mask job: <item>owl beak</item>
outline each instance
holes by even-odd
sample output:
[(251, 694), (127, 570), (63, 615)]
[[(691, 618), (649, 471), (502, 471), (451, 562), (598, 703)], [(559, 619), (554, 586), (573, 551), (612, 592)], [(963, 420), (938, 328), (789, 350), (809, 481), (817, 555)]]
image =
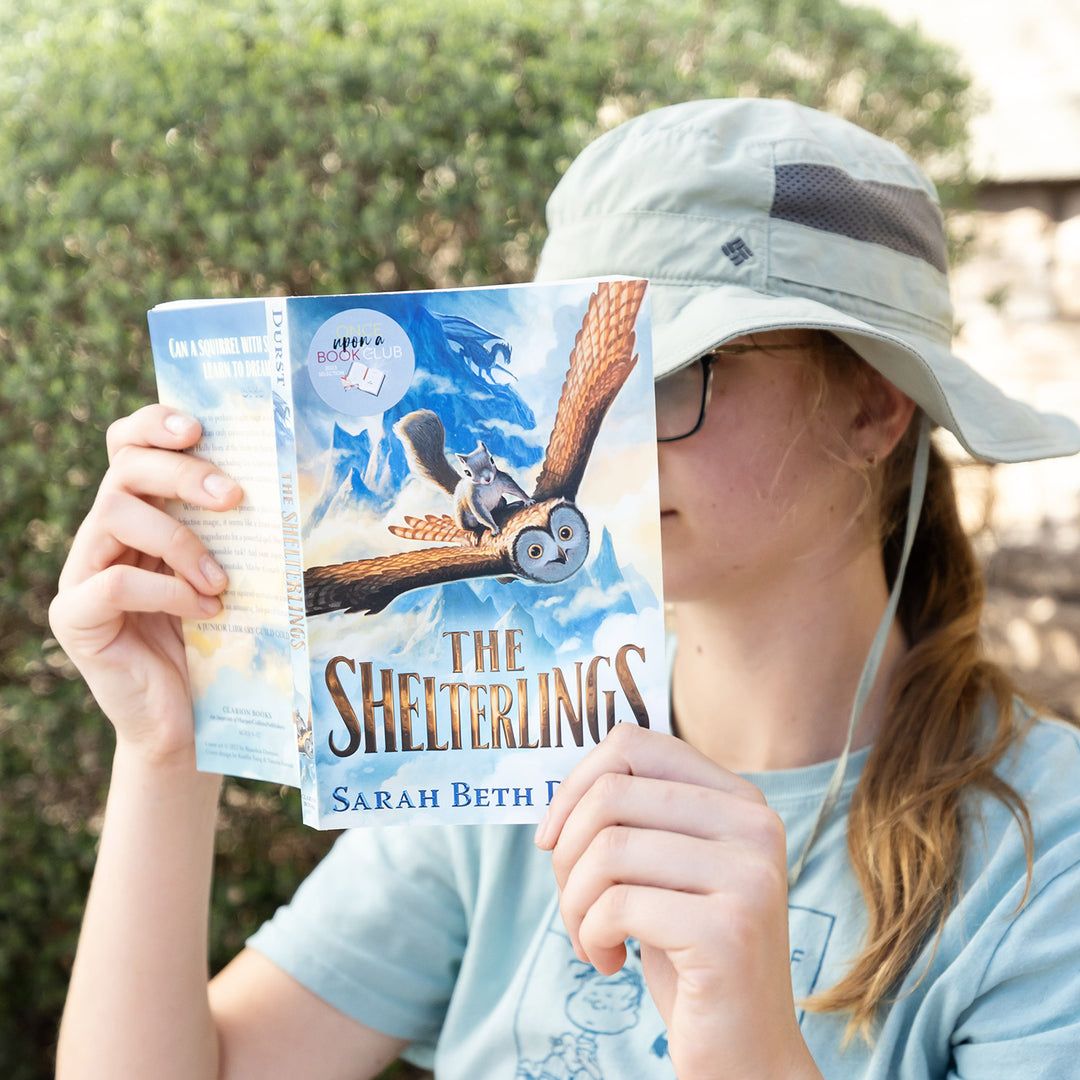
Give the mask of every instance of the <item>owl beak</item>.
[(554, 562), (563, 563), (565, 564), (567, 560), (565, 550), (561, 546), (557, 546), (558, 555), (551, 560)]

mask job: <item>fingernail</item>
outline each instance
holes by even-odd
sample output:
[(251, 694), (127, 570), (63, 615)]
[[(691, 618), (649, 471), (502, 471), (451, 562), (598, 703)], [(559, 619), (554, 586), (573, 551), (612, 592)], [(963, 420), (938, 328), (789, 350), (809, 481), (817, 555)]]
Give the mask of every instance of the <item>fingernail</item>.
[(213, 587), (218, 589), (223, 588), (227, 583), (227, 574), (222, 568), (209, 554), (204, 554), (199, 561), (199, 567), (208, 583)]
[(217, 615), (221, 610), (223, 605), (217, 597), (212, 597), (200, 596), (199, 601), (201, 608), (209, 615)]
[(172, 413), (165, 418), (163, 422), (166, 429), (175, 435), (182, 436), (190, 434), (199, 422), (193, 418), (181, 413)]
[(206, 476), (203, 482), (203, 487), (209, 494), (215, 498), (221, 499), (226, 497), (233, 492), (236, 486), (235, 482), (221, 474), (211, 473)]
[(550, 814), (546, 812), (539, 824), (534, 835), (534, 842), (536, 846), (543, 849), (548, 847), (549, 836), (551, 829)]

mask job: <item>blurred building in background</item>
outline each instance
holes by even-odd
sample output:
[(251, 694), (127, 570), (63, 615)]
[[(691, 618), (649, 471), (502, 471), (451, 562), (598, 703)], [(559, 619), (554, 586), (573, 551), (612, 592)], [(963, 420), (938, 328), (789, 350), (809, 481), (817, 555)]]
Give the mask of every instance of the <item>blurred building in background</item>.
[[(1000, 385), (1038, 406), (1080, 416), (1080, 2), (1069, 0), (869, 0), (900, 25), (915, 22), (925, 34), (958, 50), (982, 107), (971, 127), (973, 172), (978, 183), (974, 211), (953, 223), (971, 239), (969, 252), (953, 272), (953, 295), (958, 325), (957, 352)], [(965, 507), (987, 560), (991, 587), (987, 624), (990, 645), (1051, 705), (1080, 718), (1080, 456), (1056, 461), (962, 471)]]
[[(1074, 0), (902, 0), (869, 0), (898, 24), (915, 22), (926, 35), (955, 47), (973, 80), (980, 111), (971, 125), (973, 174), (978, 183), (975, 212), (954, 222), (958, 232), (972, 236), (970, 250), (952, 275), (958, 327), (957, 351), (998, 383), (1033, 403), (1080, 417), (1080, 5)], [(1080, 547), (1080, 458), (995, 470), (990, 520), (1002, 543), (1029, 543), (1050, 529), (1065, 547)]]

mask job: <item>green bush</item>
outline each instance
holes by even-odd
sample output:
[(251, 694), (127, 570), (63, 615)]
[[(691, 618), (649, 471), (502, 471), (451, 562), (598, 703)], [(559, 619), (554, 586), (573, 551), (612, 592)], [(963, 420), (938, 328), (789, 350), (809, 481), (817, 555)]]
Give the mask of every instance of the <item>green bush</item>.
[[(104, 431), (111, 420), (154, 396), (144, 311), (159, 301), (184, 297), (404, 289), (526, 280), (542, 242), (544, 199), (571, 158), (599, 131), (646, 108), (687, 98), (739, 94), (783, 96), (831, 108), (897, 140), (945, 176), (962, 172), (967, 88), (951, 54), (871, 13), (829, 0), (559, 0), (527, 5), (505, 0), (237, 0), (227, 8), (207, 0), (115, 0), (110, 4), (40, 0), (0, 15), (0, 426), (4, 434), (0, 487), (0, 1072), (10, 1080), (45, 1078), (89, 878), (111, 751), (110, 730), (48, 632), (46, 611), (68, 543), (104, 469)], [(213, 909), (212, 962), (216, 968), (320, 856), (328, 840), (296, 825), (295, 798), (260, 785), (231, 784), (227, 790)]]

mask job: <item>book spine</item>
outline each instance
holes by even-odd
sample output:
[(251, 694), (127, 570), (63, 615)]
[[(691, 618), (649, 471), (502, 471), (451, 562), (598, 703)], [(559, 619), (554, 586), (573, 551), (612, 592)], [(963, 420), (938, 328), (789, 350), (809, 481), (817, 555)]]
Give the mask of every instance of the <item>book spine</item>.
[(277, 297), (266, 300), (267, 335), (271, 361), (273, 407), (279, 484), (284, 583), (287, 602), (288, 639), (292, 682), (292, 715), (296, 729), (303, 822), (318, 828), (314, 746), (312, 734), (310, 674), (304, 590), (300, 503), (297, 489), (298, 473), (292, 385), (292, 362), (289, 345), (288, 306), (286, 298)]
[(261, 301), (234, 301), (169, 305), (150, 311), (149, 324), (160, 401), (199, 418), (203, 434), (194, 451), (233, 477), (245, 489), (242, 505), (226, 513), (215, 513), (181, 501), (169, 505), (170, 513), (199, 536), (230, 576), (222, 613), (212, 620), (185, 620), (183, 626), (192, 699), (198, 767), (207, 771), (294, 785), (298, 783), (297, 754), (291, 714), (282, 704), (288, 671), (278, 514), (270, 366)]

